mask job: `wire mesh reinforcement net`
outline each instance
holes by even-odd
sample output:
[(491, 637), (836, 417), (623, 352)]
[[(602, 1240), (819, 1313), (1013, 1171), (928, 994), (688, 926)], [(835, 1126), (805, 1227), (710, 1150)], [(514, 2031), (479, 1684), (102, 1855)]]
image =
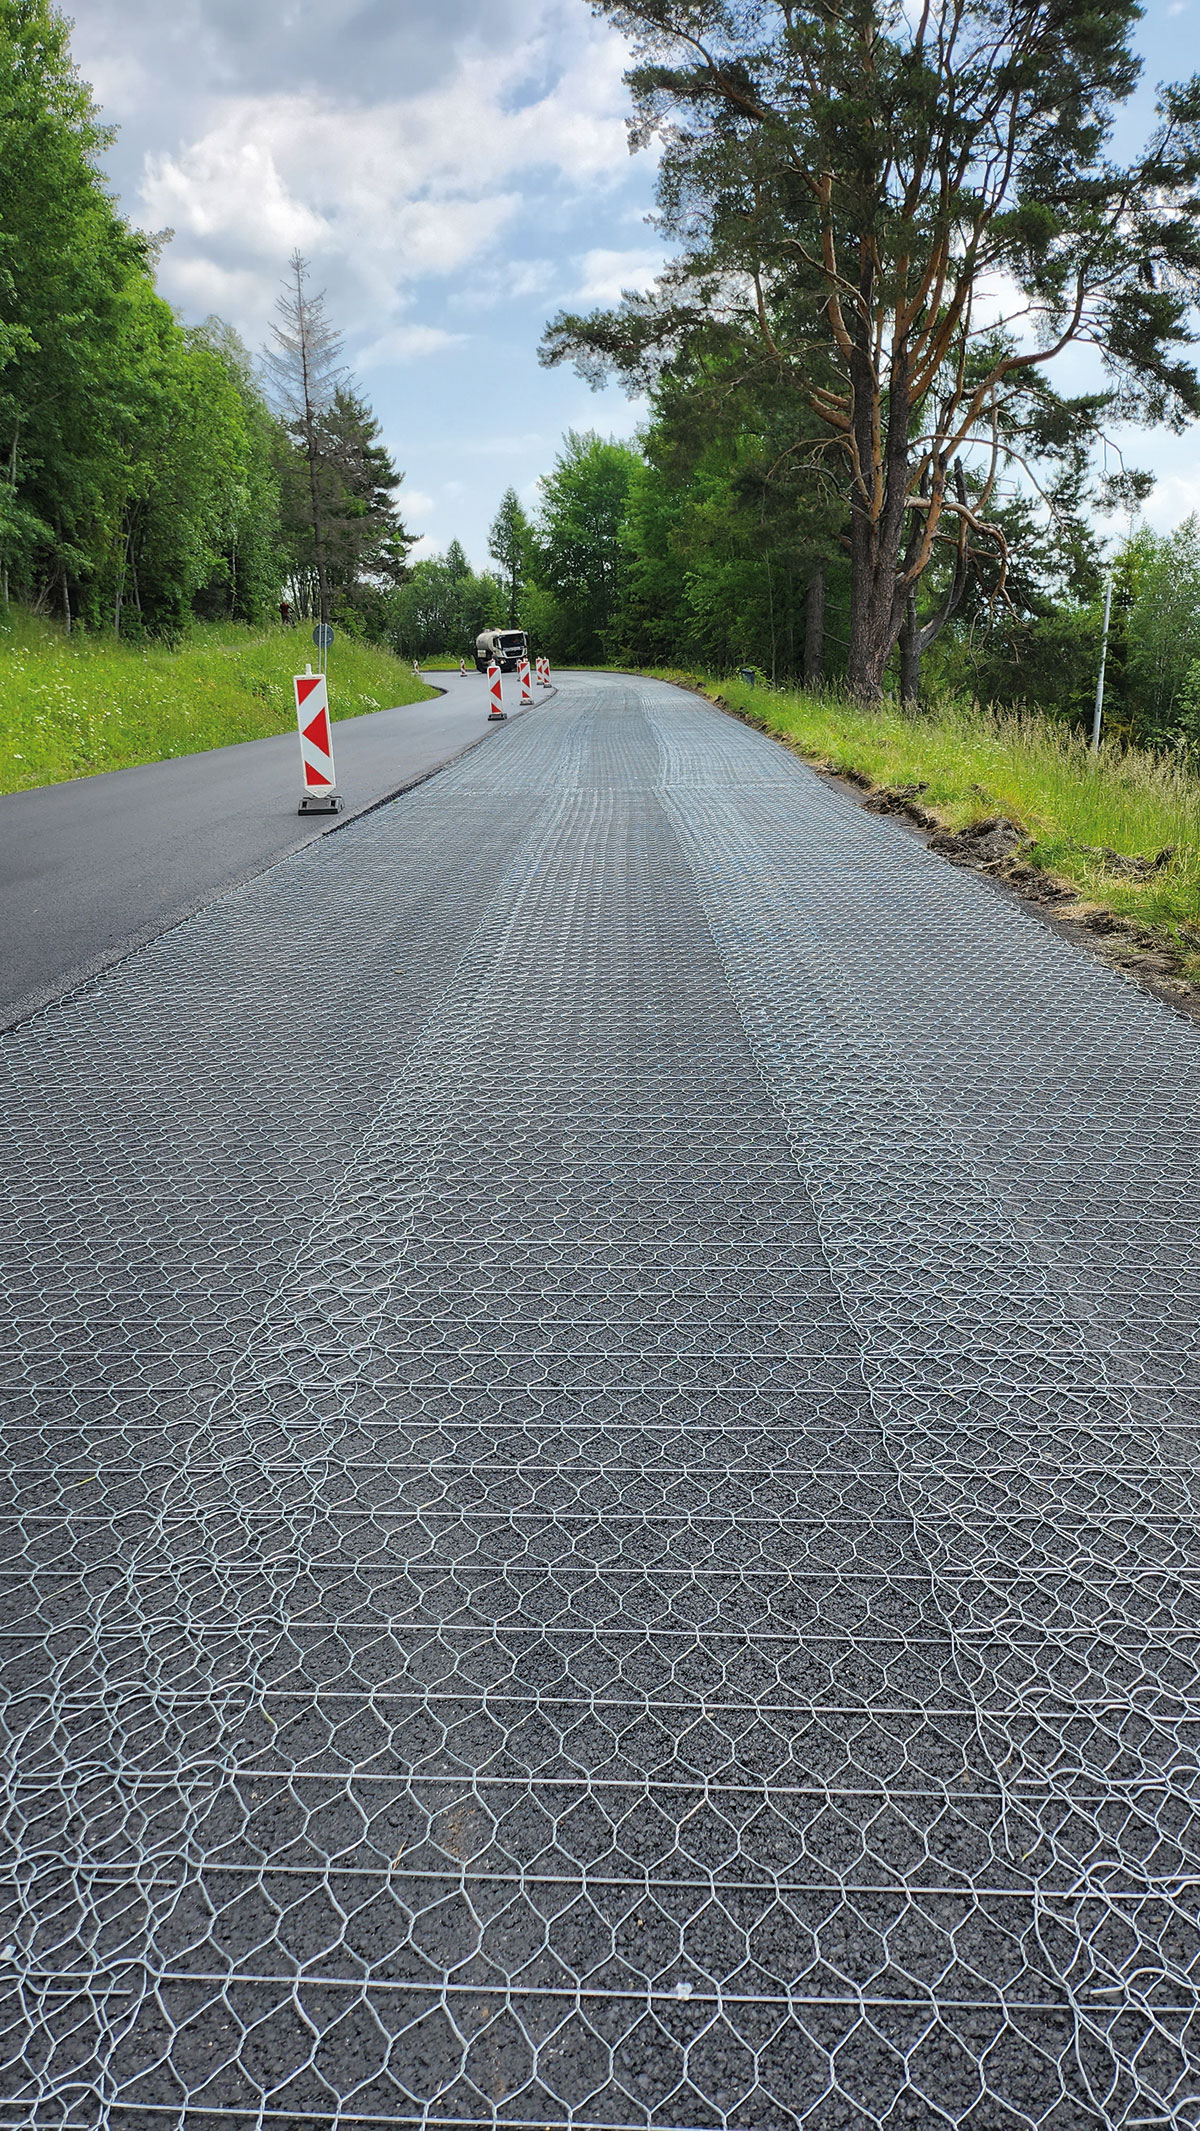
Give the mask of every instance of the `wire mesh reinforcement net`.
[(659, 685), (584, 680), (416, 793), (247, 885), (8, 1039), (7, 1519), (0, 1561), (4, 1905), (0, 1929), (0, 2125), (136, 2128), (429, 2126), (1200, 2127), (1196, 1195), (1198, 1043), (1192, 1030), (736, 724)]

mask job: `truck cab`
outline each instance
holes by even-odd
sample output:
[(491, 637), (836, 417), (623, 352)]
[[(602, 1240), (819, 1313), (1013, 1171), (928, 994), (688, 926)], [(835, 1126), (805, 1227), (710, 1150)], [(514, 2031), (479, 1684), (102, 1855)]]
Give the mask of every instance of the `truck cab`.
[(486, 629), (476, 638), (475, 659), (478, 672), (484, 673), (492, 662), (505, 672), (515, 672), (521, 659), (529, 657), (529, 647), (527, 635), (519, 629)]

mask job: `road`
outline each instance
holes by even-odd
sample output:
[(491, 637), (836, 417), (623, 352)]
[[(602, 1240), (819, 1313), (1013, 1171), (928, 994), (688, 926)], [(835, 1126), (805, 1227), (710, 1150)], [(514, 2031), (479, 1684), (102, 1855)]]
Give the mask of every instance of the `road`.
[[(63, 990), (188, 916), (222, 890), (259, 872), (347, 818), (298, 815), (298, 748), (292, 733), (0, 797), (0, 883), (6, 916), (5, 948), (0, 967), (0, 1026), (22, 1017)], [(444, 693), (436, 699), (335, 724), (336, 769), (348, 813), (362, 811), (452, 758), (486, 732), (485, 682), (472, 671), (464, 682), (456, 674), (432, 677)]]
[(5, 1038), (9, 1327), (0, 1727), (6, 1747), (1, 2123), (26, 2126), (438, 2126), (899, 2127), (1056, 2131), (1200, 2123), (1197, 1425), (1198, 1032), (743, 726), (664, 684), (590, 676), (411, 794), (239, 887)]

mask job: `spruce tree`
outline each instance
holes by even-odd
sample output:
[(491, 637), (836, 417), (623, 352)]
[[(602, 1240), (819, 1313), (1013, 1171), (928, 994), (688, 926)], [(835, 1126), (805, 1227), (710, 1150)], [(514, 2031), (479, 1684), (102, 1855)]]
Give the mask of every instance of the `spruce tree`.
[(506, 588), (509, 626), (515, 626), (519, 618), (521, 594), (529, 572), (533, 546), (532, 528), (514, 488), (510, 486), (505, 491), (488, 536), (489, 553), (499, 566)]
[(326, 546), (327, 505), (324, 490), (319, 425), (345, 379), (341, 336), (326, 314), (324, 291), (313, 295), (308, 289), (308, 263), (297, 249), (289, 261), (289, 274), (276, 304), (277, 318), (271, 329), (273, 345), (264, 353), (264, 366), (282, 416), (303, 450), (307, 480), (307, 506), (318, 592), (318, 618), (323, 624), (330, 619), (330, 588)]

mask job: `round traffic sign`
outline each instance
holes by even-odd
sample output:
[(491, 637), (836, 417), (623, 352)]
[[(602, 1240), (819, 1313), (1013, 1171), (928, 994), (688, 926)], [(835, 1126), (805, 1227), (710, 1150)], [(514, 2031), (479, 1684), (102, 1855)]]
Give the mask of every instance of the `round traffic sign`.
[(334, 641), (335, 632), (332, 626), (326, 623), (320, 623), (313, 629), (312, 640), (317, 647), (325, 649), (329, 648)]

